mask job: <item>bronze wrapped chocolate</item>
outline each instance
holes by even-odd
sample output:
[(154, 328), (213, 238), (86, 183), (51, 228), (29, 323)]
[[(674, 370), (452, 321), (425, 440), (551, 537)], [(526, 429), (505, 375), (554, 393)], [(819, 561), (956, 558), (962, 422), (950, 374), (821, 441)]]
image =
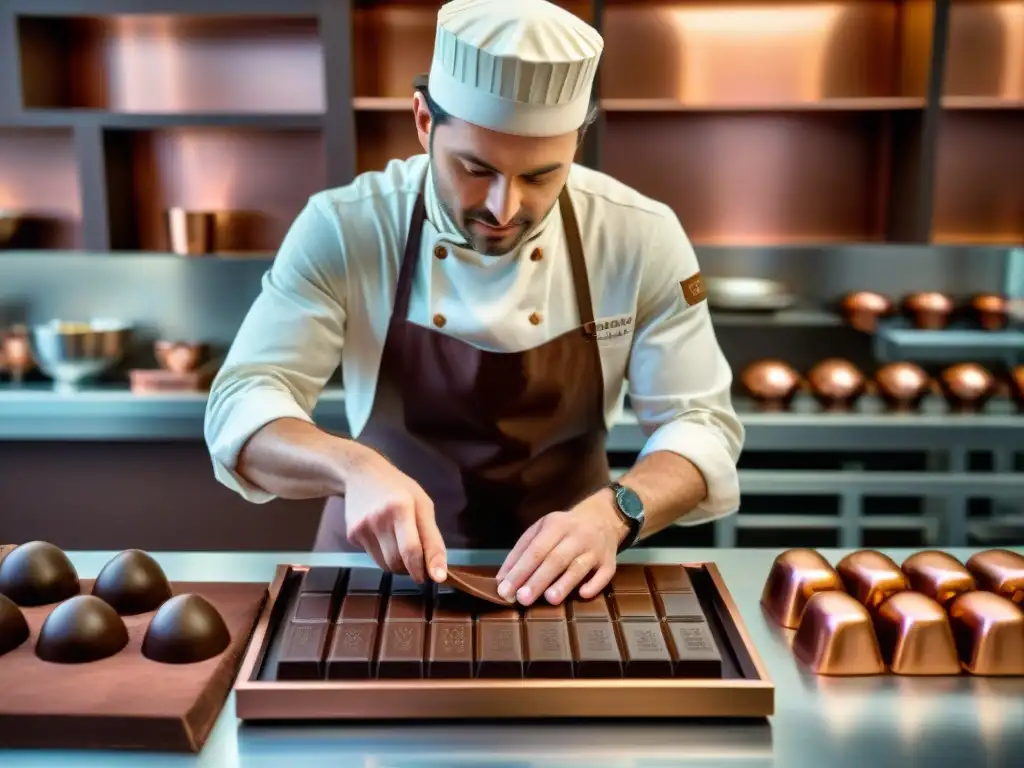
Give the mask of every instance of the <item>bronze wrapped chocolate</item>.
[(797, 371), (783, 361), (771, 359), (754, 362), (742, 372), (740, 379), (742, 385), (763, 411), (781, 411), (787, 409), (804, 384), (803, 379)]
[(879, 319), (890, 316), (894, 311), (894, 303), (887, 297), (877, 293), (868, 291), (858, 291), (846, 295), (841, 302), (841, 312), (851, 327), (872, 334), (877, 328)]
[(909, 580), (910, 588), (933, 599), (945, 608), (958, 596), (978, 588), (975, 579), (969, 570), (958, 560), (947, 553), (936, 550), (925, 550), (914, 554), (905, 559), (901, 567)]
[(949, 614), (961, 661), (965, 670), (978, 676), (1024, 676), (1024, 611), (1009, 600), (991, 592), (977, 591), (959, 596), (950, 606)]
[(1004, 329), (1007, 325), (1009, 320), (1008, 302), (1005, 296), (998, 294), (980, 294), (973, 297), (970, 303), (970, 307), (980, 327), (985, 330), (996, 331)]
[[(172, 598), (153, 611), (123, 615), (95, 593), (125, 597), (135, 593), (115, 577), (129, 572), (123, 567), (141, 559), (131, 552), (114, 558), (103, 571), (110, 584), (96, 591), (93, 580), (72, 580), (65, 554), (53, 546), (34, 543), (13, 549), (1, 563), (7, 587), (25, 604), (18, 606), (12, 598), (0, 597), (0, 648), (8, 647), (0, 656), (0, 743), (13, 748), (130, 749), (200, 752), (223, 706), (266, 593), (266, 584), (228, 583), (170, 583)], [(208, 639), (212, 627), (215, 644), (196, 645), (198, 640)], [(15, 644), (26, 624), (29, 635)], [(146, 644), (157, 650), (145, 655)], [(73, 582), (75, 594), (67, 595)]]
[(846, 410), (852, 407), (867, 390), (867, 378), (851, 361), (837, 358), (829, 358), (818, 363), (808, 373), (807, 380), (814, 398), (827, 410), (836, 411)]
[(947, 295), (936, 292), (921, 292), (906, 297), (903, 303), (904, 309), (911, 317), (917, 329), (938, 330), (946, 327), (955, 308), (953, 300)]
[(882, 603), (875, 613), (875, 630), (884, 662), (893, 674), (930, 676), (959, 674), (961, 670), (956, 645), (945, 610), (938, 602), (920, 592), (904, 591), (893, 595)]
[(853, 676), (882, 674), (885, 669), (871, 617), (864, 605), (845, 592), (827, 591), (814, 594), (808, 601), (794, 639), (793, 649), (798, 660), (819, 675)]
[(925, 370), (916, 364), (908, 362), (896, 362), (882, 366), (873, 377), (874, 388), (889, 410), (899, 412), (917, 411), (923, 400), (936, 388)]
[(940, 373), (938, 380), (942, 393), (951, 409), (956, 412), (975, 412), (981, 410), (995, 393), (995, 379), (987, 369), (975, 363), (961, 363), (946, 368)]
[(847, 591), (866, 607), (870, 612), (875, 612), (884, 601), (892, 595), (910, 588), (908, 577), (891, 558), (876, 550), (861, 550), (847, 555), (838, 562), (836, 568)]
[(973, 574), (982, 588), (1000, 595), (1019, 605), (1024, 606), (1024, 556), (1006, 549), (991, 549), (974, 555), (967, 561), (967, 569)]
[(781, 553), (774, 561), (762, 593), (761, 603), (771, 619), (781, 626), (792, 629), (798, 628), (802, 614), (809, 599), (819, 592), (843, 590), (843, 584), (837, 572), (825, 558), (812, 549), (796, 548)]
[[(606, 592), (589, 601), (574, 596), (561, 605), (500, 606), (464, 593), (447, 582), (429, 590), (402, 588), (402, 578), (371, 569), (332, 569), (331, 576), (318, 575), (324, 569), (280, 566), (236, 686), (236, 712), (244, 720), (279, 719), (565, 717), (759, 717), (772, 712), (773, 689), (716, 568), (711, 563), (668, 566), (622, 565)], [(473, 577), (493, 577), (496, 569), (473, 568)], [(321, 584), (318, 594), (304, 591), (311, 581)]]

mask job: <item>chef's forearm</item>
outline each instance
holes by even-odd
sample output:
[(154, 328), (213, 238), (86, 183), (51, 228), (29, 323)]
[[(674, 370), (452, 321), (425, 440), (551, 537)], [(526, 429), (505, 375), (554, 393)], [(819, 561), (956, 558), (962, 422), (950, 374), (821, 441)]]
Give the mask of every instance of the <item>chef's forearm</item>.
[(641, 458), (619, 481), (636, 492), (644, 503), (645, 523), (640, 537), (644, 538), (668, 527), (698, 506), (707, 497), (707, 487), (703, 476), (694, 464), (684, 457), (669, 451), (655, 451)]
[(269, 423), (252, 436), (240, 453), (236, 470), (246, 480), (273, 495), (289, 499), (303, 499), (342, 495), (349, 477), (371, 457), (372, 450), (354, 441), (328, 434), (309, 422), (293, 418), (280, 418)]

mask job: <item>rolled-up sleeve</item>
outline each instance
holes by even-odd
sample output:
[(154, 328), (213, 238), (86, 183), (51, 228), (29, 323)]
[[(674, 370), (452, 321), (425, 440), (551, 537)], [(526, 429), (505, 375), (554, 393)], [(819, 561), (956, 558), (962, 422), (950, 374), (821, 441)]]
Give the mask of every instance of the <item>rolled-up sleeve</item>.
[(717, 340), (706, 299), (689, 303), (683, 293), (688, 281), (699, 277), (700, 268), (694, 250), (674, 213), (666, 207), (644, 249), (634, 340), (629, 366), (629, 399), (647, 439), (640, 458), (656, 451), (670, 451), (690, 460), (703, 475), (709, 493), (700, 505), (677, 521), (680, 525), (696, 525), (737, 511), (740, 499), (737, 463), (745, 438), (744, 427), (734, 411), (731, 398), (732, 372)]
[(217, 480), (252, 502), (265, 503), (275, 497), (254, 485), (236, 471), (239, 454), (249, 439), (264, 426), (280, 418), (294, 418), (312, 422), (312, 413), (324, 386), (340, 362), (346, 316), (344, 297), (344, 256), (336, 220), (323, 206), (327, 204), (313, 197), (293, 222), (270, 269), (264, 275), (260, 292), (248, 312), (211, 387), (205, 415), (204, 433)]

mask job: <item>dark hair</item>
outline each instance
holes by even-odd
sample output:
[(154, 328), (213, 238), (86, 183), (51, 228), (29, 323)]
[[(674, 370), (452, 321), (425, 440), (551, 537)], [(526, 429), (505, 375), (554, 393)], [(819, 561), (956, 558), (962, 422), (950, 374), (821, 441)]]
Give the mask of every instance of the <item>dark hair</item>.
[[(428, 75), (422, 74), (414, 78), (413, 86), (415, 90), (423, 96), (431, 119), (432, 125), (437, 126), (443, 125), (450, 120), (451, 115), (438, 105), (430, 94), (428, 84)], [(587, 130), (596, 120), (598, 116), (598, 107), (596, 103), (592, 103), (585, 120), (578, 130), (578, 142), (582, 142)], [(431, 135), (431, 145), (433, 141), (433, 135)]]

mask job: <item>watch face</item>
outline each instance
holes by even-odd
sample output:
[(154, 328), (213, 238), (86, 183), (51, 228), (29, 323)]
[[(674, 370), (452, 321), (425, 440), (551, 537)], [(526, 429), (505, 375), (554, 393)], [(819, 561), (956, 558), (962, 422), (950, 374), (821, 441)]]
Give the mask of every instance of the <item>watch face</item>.
[(644, 508), (641, 500), (638, 495), (630, 489), (623, 487), (619, 487), (616, 493), (616, 497), (619, 505), (625, 515), (633, 519), (640, 519), (644, 513)]

